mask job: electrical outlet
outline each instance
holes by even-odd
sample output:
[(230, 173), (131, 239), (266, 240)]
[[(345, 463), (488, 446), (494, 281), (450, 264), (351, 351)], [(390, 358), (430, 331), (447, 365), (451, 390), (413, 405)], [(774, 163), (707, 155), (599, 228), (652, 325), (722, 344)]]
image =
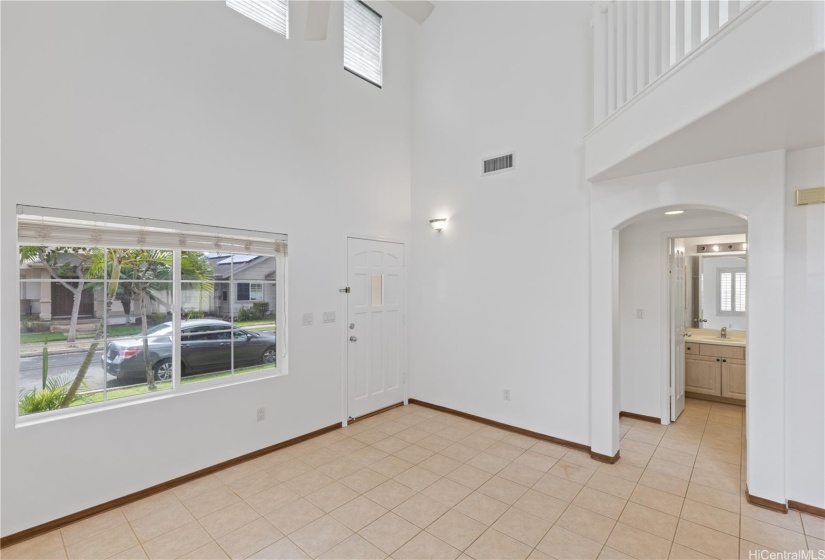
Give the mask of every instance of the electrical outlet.
[(510, 401), (511, 399), (510, 390), (505, 388), (503, 391), (503, 397), (505, 401)]
[(304, 313), (302, 319), (302, 325), (305, 326), (309, 326), (313, 325), (314, 321), (314, 314), (312, 313)]
[(260, 422), (265, 420), (265, 408), (258, 408), (257, 411), (257, 421)]
[(324, 323), (335, 323), (336, 319), (336, 315), (334, 311), (330, 311), (326, 312), (323, 312), (322, 321)]

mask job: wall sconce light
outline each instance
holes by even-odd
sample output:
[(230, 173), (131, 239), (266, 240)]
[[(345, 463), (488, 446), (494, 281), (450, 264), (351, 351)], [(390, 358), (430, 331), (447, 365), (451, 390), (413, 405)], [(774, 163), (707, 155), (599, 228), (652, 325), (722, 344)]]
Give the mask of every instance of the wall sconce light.
[(440, 232), (447, 227), (448, 218), (437, 218), (429, 220), (430, 225), (437, 231)]

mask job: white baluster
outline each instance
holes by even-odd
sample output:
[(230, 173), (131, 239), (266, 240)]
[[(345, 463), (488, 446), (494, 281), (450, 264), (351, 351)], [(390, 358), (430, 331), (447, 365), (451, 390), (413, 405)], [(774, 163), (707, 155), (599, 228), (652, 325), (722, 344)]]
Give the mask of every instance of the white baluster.
[(700, 0), (690, 0), (691, 19), (690, 26), (690, 47), (686, 50), (690, 52), (697, 48), (701, 41), (701, 4)]
[(662, 70), (661, 59), (662, 52), (661, 43), (662, 38), (661, 27), (661, 11), (663, 3), (659, 0), (654, 0), (648, 3), (648, 52), (649, 56), (648, 61), (648, 83), (652, 82), (660, 75)]
[(740, 12), (740, 0), (728, 0), (728, 17), (727, 21), (730, 22), (738, 16)]
[(607, 6), (607, 61), (608, 59), (607, 67), (608, 71), (607, 78), (607, 108), (608, 114), (612, 114), (617, 108), (616, 81), (616, 68), (617, 64), (616, 59), (616, 3), (611, 1)]
[(617, 27), (616, 40), (616, 50), (617, 54), (616, 71), (616, 79), (617, 107), (623, 106), (627, 98), (626, 82), (627, 62), (626, 20), (626, 14), (627, 2), (624, 0), (618, 0), (616, 4), (616, 23)]
[(709, 0), (708, 9), (709, 7), (708, 18), (708, 37), (709, 37), (715, 34), (719, 27), (719, 8), (720, 10), (719, 0)]
[(675, 10), (675, 58), (674, 63), (678, 63), (685, 55), (685, 18), (686, 4), (684, 0), (677, 0), (674, 4)]
[(636, 29), (637, 21), (636, 11), (638, 2), (635, 0), (628, 0), (627, 5), (626, 19), (627, 25), (626, 33), (627, 43), (627, 54), (626, 59), (627, 63), (626, 82), (627, 92), (626, 99), (629, 100), (636, 94), (636, 87), (637, 83), (636, 78), (636, 67), (637, 59), (636, 55), (637, 49), (636, 45), (637, 37)]
[(593, 52), (594, 68), (593, 84), (594, 90), (594, 125), (598, 124), (606, 118), (607, 114), (607, 104), (606, 100), (607, 86), (607, 62), (606, 37), (607, 33), (606, 24), (606, 10), (603, 2), (594, 3), (593, 22), (594, 54)]
[(661, 33), (660, 38), (661, 44), (660, 73), (664, 73), (670, 67), (671, 45), (670, 25), (671, 25), (671, 0), (665, 0), (661, 2)]
[(637, 8), (637, 91), (641, 91), (647, 85), (648, 81), (648, 11), (646, 2), (638, 2)]

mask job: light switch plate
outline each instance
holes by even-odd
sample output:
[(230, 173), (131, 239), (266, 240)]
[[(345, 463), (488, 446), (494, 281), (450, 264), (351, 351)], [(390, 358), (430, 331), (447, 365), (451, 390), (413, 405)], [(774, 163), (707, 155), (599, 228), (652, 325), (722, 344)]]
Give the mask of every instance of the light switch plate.
[(644, 319), (644, 310), (642, 309), (637, 309), (636, 312), (636, 319)]
[(302, 325), (305, 326), (309, 326), (313, 325), (314, 321), (314, 314), (312, 313), (305, 313), (303, 314)]

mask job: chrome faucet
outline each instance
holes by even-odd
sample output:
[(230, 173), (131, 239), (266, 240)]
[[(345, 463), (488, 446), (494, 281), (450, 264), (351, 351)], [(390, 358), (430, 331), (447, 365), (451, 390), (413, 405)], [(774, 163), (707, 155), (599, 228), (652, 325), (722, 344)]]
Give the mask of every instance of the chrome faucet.
[(720, 337), (723, 338), (727, 338), (727, 327), (722, 327), (721, 330)]

